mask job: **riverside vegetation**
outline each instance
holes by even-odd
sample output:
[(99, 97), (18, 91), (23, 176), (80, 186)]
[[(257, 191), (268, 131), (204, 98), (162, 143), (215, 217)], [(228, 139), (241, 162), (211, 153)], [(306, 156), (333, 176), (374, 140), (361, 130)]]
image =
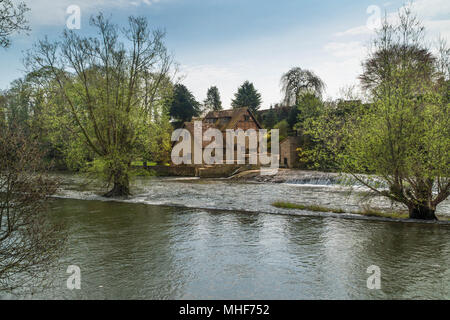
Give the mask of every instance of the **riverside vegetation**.
[[(107, 197), (130, 196), (133, 191), (130, 183), (133, 173), (133, 163), (147, 162), (165, 164), (170, 160), (171, 132), (184, 121), (189, 121), (206, 110), (222, 109), (218, 87), (209, 88), (204, 104), (197, 102), (191, 92), (176, 77), (176, 66), (164, 43), (165, 33), (159, 29), (152, 28), (145, 17), (129, 17), (125, 28), (120, 28), (100, 13), (90, 18), (90, 27), (96, 33), (89, 37), (73, 31), (64, 31), (60, 40), (40, 39), (25, 55), (26, 74), (0, 93), (0, 289), (20, 286), (15, 280), (34, 279), (50, 269), (65, 241), (63, 228), (46, 217), (45, 208), (50, 197), (57, 191), (58, 181), (48, 175), (51, 165), (74, 172), (86, 172), (105, 182), (103, 195)], [(353, 180), (363, 185), (375, 196), (382, 196), (405, 206), (409, 219), (436, 220), (436, 207), (450, 196), (450, 50), (443, 40), (435, 54), (424, 40), (424, 28), (410, 10), (400, 12), (396, 25), (385, 20), (374, 42), (373, 50), (363, 62), (363, 73), (360, 78), (363, 97), (350, 95), (344, 100), (323, 102), (325, 83), (313, 72), (296, 66), (281, 77), (285, 99), (292, 109), (285, 119), (275, 119), (272, 113), (265, 122), (266, 129), (276, 126), (287, 133), (295, 131), (302, 136), (303, 144), (298, 153), (303, 167), (349, 173)], [(28, 11), (27, 5), (9, 0), (0, 0), (0, 50), (11, 46), (11, 34), (30, 31), (25, 15)], [(246, 81), (237, 91), (232, 107), (250, 107), (255, 113), (261, 106), (261, 96), (251, 81)], [(281, 207), (338, 212), (342, 210), (278, 202)], [(11, 273), (24, 275), (12, 280)], [(361, 213), (372, 216), (376, 212)]]

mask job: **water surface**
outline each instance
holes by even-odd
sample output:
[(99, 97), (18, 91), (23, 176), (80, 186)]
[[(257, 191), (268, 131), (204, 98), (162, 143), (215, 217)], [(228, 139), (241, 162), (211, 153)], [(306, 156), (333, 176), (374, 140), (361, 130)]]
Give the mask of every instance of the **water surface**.
[[(20, 298), (69, 299), (450, 299), (450, 293), (450, 231), (450, 225), (369, 221), (297, 215), (271, 206), (272, 201), (288, 199), (295, 196), (299, 203), (329, 204), (350, 210), (358, 207), (358, 200), (340, 187), (323, 185), (253, 184), (211, 180), (203, 181), (172, 179), (141, 179), (136, 182), (138, 193), (130, 199), (117, 201), (106, 201), (98, 195), (98, 189), (83, 187), (78, 179), (67, 179), (61, 196), (68, 199), (56, 199), (48, 210), (53, 220), (63, 221), (69, 236), (67, 248), (56, 269), (51, 272), (53, 285), (34, 295)], [(79, 265), (82, 275), (81, 290), (69, 291), (66, 286), (68, 265)], [(381, 290), (369, 290), (366, 285), (367, 268), (374, 264), (381, 268)], [(447, 210), (448, 202), (440, 210)], [(378, 202), (381, 207), (390, 204)]]

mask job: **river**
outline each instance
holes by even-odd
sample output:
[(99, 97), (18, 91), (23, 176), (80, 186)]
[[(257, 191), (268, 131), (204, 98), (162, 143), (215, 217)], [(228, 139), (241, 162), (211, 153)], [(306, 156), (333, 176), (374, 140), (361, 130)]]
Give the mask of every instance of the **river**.
[[(349, 212), (359, 207), (359, 197), (350, 194), (344, 187), (322, 181), (309, 183), (237, 183), (227, 180), (206, 180), (167, 178), (139, 178), (134, 183), (135, 195), (128, 200), (107, 201), (98, 195), (99, 187), (82, 185), (82, 180), (74, 176), (64, 176), (63, 190), (49, 208), (52, 219), (64, 222), (69, 237), (66, 251), (51, 274), (53, 285), (25, 298), (52, 299), (420, 299), (450, 299), (450, 225), (346, 219), (304, 211), (280, 209), (271, 206), (272, 201), (289, 200), (305, 204), (317, 204), (343, 208)], [(81, 290), (69, 290), (66, 286), (67, 275), (66, 270), (69, 265), (78, 265), (81, 270)], [(367, 289), (367, 267), (377, 265), (381, 271), (381, 290)], [(448, 201), (438, 208), (441, 215), (450, 215)], [(378, 199), (375, 204), (381, 208), (391, 205)]]

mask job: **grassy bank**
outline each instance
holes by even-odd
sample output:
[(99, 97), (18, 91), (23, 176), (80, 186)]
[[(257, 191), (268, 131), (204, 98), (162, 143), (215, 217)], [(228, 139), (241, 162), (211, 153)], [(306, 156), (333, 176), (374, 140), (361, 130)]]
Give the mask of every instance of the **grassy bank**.
[(272, 204), (272, 205), (278, 208), (293, 209), (307, 210), (317, 212), (325, 212), (340, 213), (344, 213), (346, 212), (342, 209), (336, 209), (324, 207), (316, 205), (308, 205), (296, 204), (288, 202), (276, 202)]
[[(317, 212), (345, 213), (347, 212), (340, 208), (331, 208), (315, 205), (306, 205), (298, 204), (287, 202), (276, 202), (272, 204), (272, 205), (278, 208), (307, 210)], [(379, 211), (371, 209), (366, 209), (361, 211), (353, 212), (349, 212), (349, 213), (362, 215), (367, 216), (373, 216), (386, 218), (401, 219), (408, 219), (408, 213), (398, 212), (387, 212)]]

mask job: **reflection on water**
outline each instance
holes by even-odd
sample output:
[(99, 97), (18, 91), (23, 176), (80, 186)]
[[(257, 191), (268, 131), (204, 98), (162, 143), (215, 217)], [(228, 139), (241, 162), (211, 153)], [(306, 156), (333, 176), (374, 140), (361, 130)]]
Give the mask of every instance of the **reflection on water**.
[[(450, 257), (450, 225), (410, 224), (254, 213), (239, 213), (156, 206), (132, 203), (59, 199), (52, 203), (51, 213), (57, 219), (64, 220), (70, 235), (67, 252), (61, 260), (59, 269), (51, 273), (55, 280), (53, 286), (33, 297), (38, 298), (93, 299), (292, 299), (376, 299), (405, 298), (450, 299), (450, 273), (448, 268)], [(67, 265), (80, 265), (82, 276), (81, 291), (66, 289)], [(366, 268), (371, 265), (379, 265), (382, 275), (382, 290), (368, 290)]]

